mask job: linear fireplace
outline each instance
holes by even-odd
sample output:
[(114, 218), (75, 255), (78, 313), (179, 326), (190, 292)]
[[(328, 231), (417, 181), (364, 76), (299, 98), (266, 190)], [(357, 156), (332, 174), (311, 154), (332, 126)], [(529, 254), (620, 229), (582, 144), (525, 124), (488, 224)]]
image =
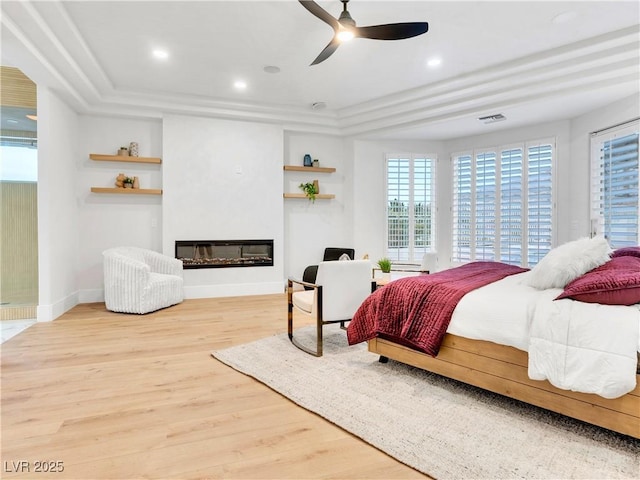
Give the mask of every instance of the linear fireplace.
[(175, 241), (175, 258), (182, 260), (185, 269), (206, 268), (273, 266), (273, 240), (211, 240), (199, 241)]

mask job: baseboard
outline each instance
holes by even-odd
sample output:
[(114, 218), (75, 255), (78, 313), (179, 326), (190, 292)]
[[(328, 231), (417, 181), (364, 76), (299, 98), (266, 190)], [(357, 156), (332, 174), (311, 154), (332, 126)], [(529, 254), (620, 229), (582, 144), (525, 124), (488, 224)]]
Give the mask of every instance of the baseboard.
[(104, 302), (104, 289), (85, 289), (79, 291), (79, 303), (89, 303)]
[(185, 299), (209, 298), (239, 296), (260, 295), (282, 293), (283, 289), (282, 282), (276, 282), (254, 283), (232, 284), (209, 285), (191, 286), (184, 286)]
[(80, 303), (79, 300), (79, 292), (77, 291), (52, 304), (46, 305), (39, 304), (37, 308), (37, 322), (43, 322), (52, 321)]
[[(236, 284), (184, 286), (185, 299), (210, 298), (238, 296), (260, 295), (282, 293), (284, 290), (281, 282), (270, 282), (266, 283)], [(89, 303), (104, 302), (104, 289), (85, 289), (78, 292), (78, 303)]]

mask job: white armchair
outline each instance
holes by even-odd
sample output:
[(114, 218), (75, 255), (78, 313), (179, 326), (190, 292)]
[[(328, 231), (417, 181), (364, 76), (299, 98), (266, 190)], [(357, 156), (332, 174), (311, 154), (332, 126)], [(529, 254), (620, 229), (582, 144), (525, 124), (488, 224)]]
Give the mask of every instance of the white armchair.
[[(340, 323), (342, 328), (353, 316), (360, 305), (375, 288), (375, 282), (372, 278), (372, 266), (370, 260), (354, 260), (350, 261), (327, 261), (319, 262), (315, 284), (290, 278), (288, 282), (288, 337), (295, 346), (308, 353), (320, 357), (323, 353), (323, 326), (332, 323)], [(315, 351), (298, 343), (293, 335), (293, 313), (294, 307), (301, 312), (315, 317), (317, 329), (317, 343)], [(312, 288), (308, 290), (295, 291), (294, 283)]]
[(116, 247), (104, 251), (104, 287), (106, 308), (110, 311), (143, 314), (179, 303), (184, 299), (183, 284), (183, 265), (180, 260), (166, 256), (157, 252), (136, 247)]

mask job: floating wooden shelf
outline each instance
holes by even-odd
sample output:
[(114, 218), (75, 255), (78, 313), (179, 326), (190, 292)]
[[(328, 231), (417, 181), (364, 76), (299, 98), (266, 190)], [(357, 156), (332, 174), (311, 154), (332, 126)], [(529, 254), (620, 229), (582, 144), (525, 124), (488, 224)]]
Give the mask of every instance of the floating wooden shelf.
[(336, 171), (336, 168), (330, 167), (309, 167), (290, 165), (284, 165), (283, 167), (285, 171), (313, 172), (326, 173), (332, 173)]
[[(308, 197), (303, 193), (285, 193), (283, 194), (284, 198), (298, 198), (307, 199)], [(314, 197), (317, 199), (331, 199), (335, 198), (335, 194), (318, 194)], [(306, 167), (309, 168), (311, 167)]]
[(89, 157), (91, 160), (100, 161), (128, 162), (131, 163), (140, 163), (161, 164), (161, 158), (153, 157), (146, 157), (124, 156), (113, 155), (95, 154), (90, 154)]
[(117, 188), (95, 187), (91, 187), (91, 192), (95, 193), (114, 194), (131, 194), (138, 195), (142, 194), (155, 195), (162, 195), (162, 189), (141, 189)]

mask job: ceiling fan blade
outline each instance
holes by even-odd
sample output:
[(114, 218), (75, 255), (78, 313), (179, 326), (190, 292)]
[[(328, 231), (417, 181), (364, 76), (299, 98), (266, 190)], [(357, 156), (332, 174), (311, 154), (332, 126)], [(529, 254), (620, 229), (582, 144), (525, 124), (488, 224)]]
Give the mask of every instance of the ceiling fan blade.
[(340, 27), (338, 20), (331, 15), (321, 7), (314, 1), (310, 0), (299, 0), (299, 3), (311, 13), (318, 18), (326, 23), (334, 29), (336, 32)]
[(316, 58), (310, 65), (315, 65), (321, 63), (334, 53), (337, 48), (339, 47), (340, 43), (339, 39), (335, 36), (331, 41)]
[(360, 27), (356, 27), (354, 32), (356, 36), (363, 38), (383, 40), (395, 40), (411, 38), (426, 33), (428, 30), (428, 22), (409, 22), (407, 23), (399, 23)]

